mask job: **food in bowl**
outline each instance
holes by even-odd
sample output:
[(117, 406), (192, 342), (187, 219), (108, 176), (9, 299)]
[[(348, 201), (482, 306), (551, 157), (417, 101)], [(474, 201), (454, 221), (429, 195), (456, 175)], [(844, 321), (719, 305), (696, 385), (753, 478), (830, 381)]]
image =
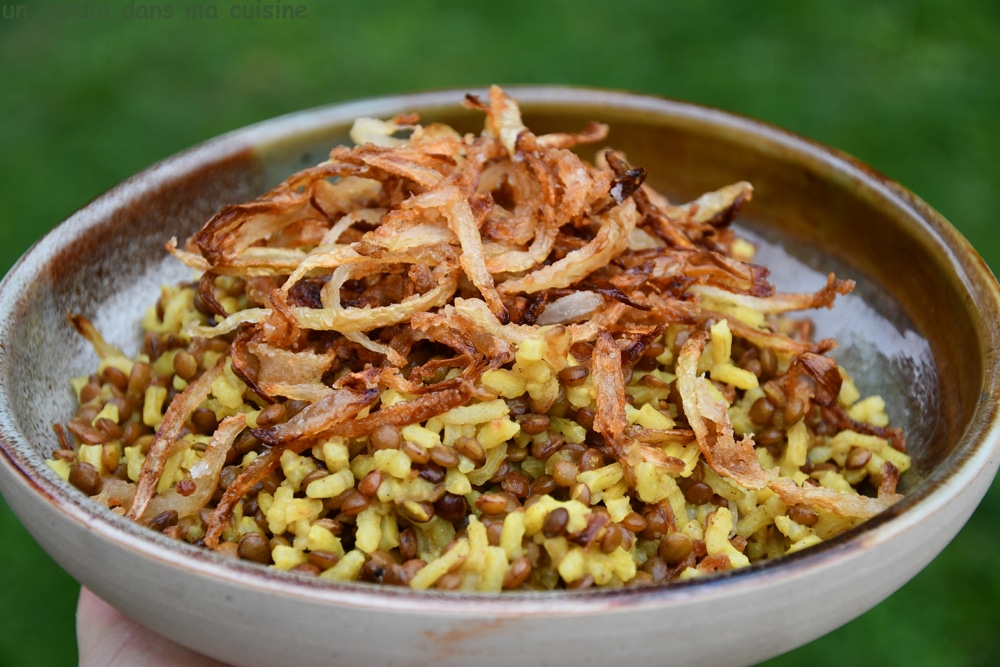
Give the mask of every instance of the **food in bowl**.
[(612, 150), (601, 150), (591, 165), (570, 150), (605, 140), (608, 129), (595, 123), (579, 132), (536, 135), (523, 125), (516, 102), (494, 86), (486, 102), (470, 96), (466, 103), (485, 114), (485, 130), (476, 137), (405, 114), (389, 120), (359, 119), (351, 134), (357, 146), (334, 148), (328, 161), (294, 175), (255, 201), (224, 208), (186, 242), (169, 241), (168, 250), (198, 273), (192, 283), (166, 287), (146, 318), (142, 354), (132, 359), (107, 342), (82, 314), (70, 318), (101, 358), (94, 375), (73, 380), (81, 405), (59, 434), (50, 465), (71, 483), (115, 511), (169, 535), (238, 557), (331, 580), (359, 580), (426, 588), (488, 591), (634, 585), (689, 579), (773, 559), (840, 534), (898, 501), (897, 482), (910, 465), (902, 432), (891, 427), (879, 396), (861, 397), (850, 377), (829, 355), (836, 342), (813, 339), (810, 322), (799, 311), (831, 305), (854, 284), (832, 276), (816, 293), (778, 294), (730, 224), (753, 195), (749, 183), (735, 183), (678, 206), (644, 184), (645, 173)]

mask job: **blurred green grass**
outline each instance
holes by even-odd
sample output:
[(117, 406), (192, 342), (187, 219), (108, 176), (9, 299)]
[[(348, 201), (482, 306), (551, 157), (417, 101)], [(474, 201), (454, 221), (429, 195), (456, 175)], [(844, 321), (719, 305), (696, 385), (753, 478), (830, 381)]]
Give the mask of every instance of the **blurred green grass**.
[[(236, 20), (226, 15), (236, 0), (219, 1), (220, 19), (185, 19), (185, 3), (135, 3), (175, 8), (173, 19), (124, 19), (119, 13), (129, 0), (24, 2), (27, 17), (0, 21), (0, 272), (4, 272), (45, 232), (93, 197), (157, 160), (227, 130), (290, 111), (360, 97), (435, 88), (524, 83), (553, 83), (618, 88), (691, 100), (763, 119), (851, 153), (918, 193), (954, 223), (996, 271), (1000, 264), (1000, 238), (994, 232), (1000, 189), (1000, 5), (989, 0), (809, 3), (780, 0), (764, 3), (619, 0), (613, 3), (561, 0), (490, 3), (299, 0), (308, 10), (302, 20)], [(767, 664), (773, 667), (800, 665), (986, 666), (1000, 663), (1000, 572), (994, 565), (1000, 549), (1000, 484), (996, 484), (960, 535), (933, 564), (883, 604), (831, 634)], [(73, 617), (77, 585), (42, 553), (5, 506), (0, 504), (0, 665), (68, 665), (76, 663)], [(762, 618), (761, 632), (794, 621)], [(52, 18), (57, 9), (83, 14)], [(104, 5), (107, 17), (94, 16)]]

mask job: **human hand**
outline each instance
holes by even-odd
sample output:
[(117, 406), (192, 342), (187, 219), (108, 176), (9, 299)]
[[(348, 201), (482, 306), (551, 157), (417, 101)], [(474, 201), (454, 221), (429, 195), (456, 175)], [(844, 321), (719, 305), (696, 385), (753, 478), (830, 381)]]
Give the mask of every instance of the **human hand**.
[(77, 640), (79, 651), (79, 667), (191, 667), (226, 667), (222, 663), (195, 653), (160, 636), (124, 616), (84, 587), (79, 598), (76, 617)]

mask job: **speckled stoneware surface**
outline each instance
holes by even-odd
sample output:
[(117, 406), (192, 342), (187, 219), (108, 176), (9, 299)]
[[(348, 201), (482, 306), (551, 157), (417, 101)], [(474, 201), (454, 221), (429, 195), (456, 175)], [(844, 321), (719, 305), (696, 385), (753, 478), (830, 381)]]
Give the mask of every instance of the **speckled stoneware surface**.
[[(784, 559), (711, 579), (659, 588), (516, 595), (458, 595), (316, 582), (221, 558), (138, 527), (94, 505), (48, 470), (42, 459), (56, 445), (51, 424), (68, 418), (74, 407), (68, 377), (88, 372), (96, 360), (66, 321), (66, 312), (84, 312), (115, 343), (132, 353), (138, 347), (140, 319), (162, 284), (189, 277), (162, 249), (165, 241), (197, 229), (219, 206), (254, 197), (295, 169), (321, 161), (333, 144), (344, 142), (352, 119), (410, 111), (478, 132), (482, 116), (459, 106), (466, 90), (371, 100), (302, 112), (238, 131), (157, 164), (90, 204), (37, 244), (9, 273), (0, 287), (0, 484), (5, 498), (39, 543), (72, 575), (131, 617), (182, 644), (235, 665), (577, 665), (735, 665), (756, 663), (822, 635), (877, 604), (925, 566), (958, 532), (986, 491), (1000, 462), (997, 360), (1000, 295), (986, 265), (951, 226), (917, 198), (847, 157), (763, 124), (705, 108), (624, 93), (562, 88), (526, 88), (508, 90), (521, 103), (528, 125), (538, 131), (582, 128), (590, 119), (611, 123), (610, 144), (625, 151), (669, 195), (681, 200), (739, 179), (753, 182), (756, 194), (739, 222), (762, 246), (761, 262), (773, 263), (773, 281), (784, 291), (815, 289), (817, 277), (832, 269), (859, 282), (859, 290), (830, 314), (818, 314), (819, 333), (839, 337), (845, 365), (859, 369), (863, 388), (887, 395), (891, 413), (906, 430), (915, 464), (902, 482), (907, 498), (884, 514), (831, 542)], [(760, 631), (761, 617), (795, 618)]]

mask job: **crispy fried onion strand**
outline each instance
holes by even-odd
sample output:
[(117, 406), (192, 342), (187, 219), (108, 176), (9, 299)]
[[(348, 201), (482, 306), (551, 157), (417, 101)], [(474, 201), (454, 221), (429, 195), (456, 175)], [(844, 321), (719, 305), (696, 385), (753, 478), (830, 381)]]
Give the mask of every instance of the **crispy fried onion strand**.
[(824, 509), (840, 516), (855, 517), (864, 519), (873, 517), (900, 500), (903, 495), (892, 492), (880, 492), (876, 498), (854, 493), (850, 493), (820, 486), (798, 486), (792, 479), (782, 478), (769, 482), (768, 487), (774, 491), (787, 506), (802, 504)]
[(596, 408), (594, 420), (594, 430), (604, 436), (616, 458), (624, 465), (628, 465), (628, 448), (624, 437), (624, 433), (627, 423), (625, 407), (626, 403), (626, 393), (621, 351), (608, 330), (599, 329), (592, 357), (592, 375), (594, 384)]
[(102, 335), (91, 322), (90, 320), (83, 316), (78, 314), (71, 314), (67, 317), (75, 330), (89, 342), (100, 359), (105, 359), (113, 357), (124, 357), (124, 353), (120, 349), (106, 341)]
[(766, 471), (760, 466), (751, 436), (746, 436), (736, 442), (727, 410), (727, 404), (707, 379), (696, 374), (698, 361), (708, 339), (706, 332), (699, 330), (690, 335), (683, 345), (677, 360), (677, 385), (684, 413), (695, 435), (707, 463), (718, 474), (732, 479), (745, 488), (758, 489), (765, 487), (777, 474), (776, 470)]
[(146, 508), (156, 492), (158, 483), (168, 459), (172, 454), (185, 423), (193, 412), (210, 394), (213, 382), (222, 376), (227, 358), (221, 356), (215, 365), (189, 384), (169, 405), (157, 430), (143, 464), (137, 483), (135, 495), (126, 515), (135, 521), (144, 516)]
[(778, 294), (767, 297), (760, 297), (737, 293), (709, 285), (695, 285), (690, 288), (691, 292), (711, 297), (718, 301), (731, 305), (744, 307), (758, 312), (771, 314), (825, 307), (832, 308), (836, 295), (844, 295), (852, 291), (855, 285), (854, 280), (838, 280), (830, 273), (826, 285), (815, 293)]
[(176, 486), (151, 498), (142, 516), (142, 521), (148, 521), (165, 511), (175, 510), (179, 518), (193, 515), (203, 508), (211, 499), (216, 490), (220, 474), (226, 460), (227, 453), (237, 437), (244, 429), (247, 415), (240, 413), (223, 420), (209, 442), (200, 460), (190, 469), (190, 478), (196, 488), (187, 497), (180, 492)]
[(255, 429), (253, 433), (270, 438), (272, 448), (254, 460), (228, 487), (213, 512), (206, 530), (205, 543), (211, 548), (215, 548), (235, 506), (251, 487), (279, 466), (281, 454), (295, 442), (298, 453), (314, 443), (313, 435), (331, 428), (338, 423), (354, 419), (361, 410), (372, 405), (380, 393), (376, 390), (357, 391), (345, 388), (330, 394), (320, 401), (309, 406), (289, 421), (272, 429)]

